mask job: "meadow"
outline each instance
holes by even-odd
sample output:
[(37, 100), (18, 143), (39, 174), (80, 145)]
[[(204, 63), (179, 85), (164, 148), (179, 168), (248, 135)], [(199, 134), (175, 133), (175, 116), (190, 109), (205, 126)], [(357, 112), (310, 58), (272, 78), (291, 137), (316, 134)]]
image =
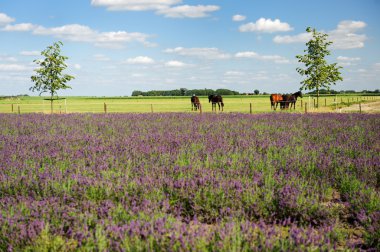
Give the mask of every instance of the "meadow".
[(264, 251), (317, 251), (366, 249), (375, 251), (380, 249), (380, 194), (379, 190), (380, 144), (380, 114), (336, 113), (263, 113), (251, 115), (247, 113), (130, 113), (45, 115), (31, 114), (0, 114), (0, 251)]
[[(105, 104), (107, 113), (140, 113), (163, 112), (191, 112), (190, 97), (68, 97), (65, 99), (58, 100), (54, 102), (54, 113), (105, 113), (104, 103)], [(308, 112), (333, 112), (353, 104), (369, 102), (379, 100), (379, 96), (353, 95), (340, 95), (336, 96), (332, 95), (324, 96), (320, 96), (320, 105), (318, 109), (314, 109), (314, 103), (317, 98), (306, 95), (297, 101), (295, 112), (305, 112), (305, 103), (308, 103)], [(267, 95), (244, 96), (224, 96), (225, 112), (242, 113), (265, 113), (271, 111), (269, 96)], [(18, 98), (7, 98), (0, 99), (0, 113), (18, 113), (19, 108), (21, 113), (50, 113), (50, 101), (44, 99), (49, 97), (20, 97)], [(200, 97), (203, 112), (211, 112), (211, 105), (208, 101), (207, 97)]]

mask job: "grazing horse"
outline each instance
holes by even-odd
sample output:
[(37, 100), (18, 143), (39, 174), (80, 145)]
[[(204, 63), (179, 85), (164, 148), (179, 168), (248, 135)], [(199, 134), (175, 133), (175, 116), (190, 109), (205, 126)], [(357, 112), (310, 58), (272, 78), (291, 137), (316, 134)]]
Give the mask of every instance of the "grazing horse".
[(280, 104), (280, 108), (281, 107), (281, 103), (280, 103), (283, 99), (283, 96), (280, 94), (271, 94), (270, 96), (271, 106), (271, 110), (273, 107), (273, 110), (277, 110), (276, 109), (278, 105), (279, 102)]
[(192, 111), (194, 111), (192, 110), (196, 111), (201, 108), (199, 107), (201, 106), (199, 98), (197, 96), (193, 95), (191, 98), (191, 101)]
[(208, 96), (209, 102), (209, 103), (212, 102), (212, 111), (214, 111), (214, 107), (216, 112), (216, 104), (218, 104), (219, 110), (219, 112), (221, 107), (223, 112), (224, 105), (223, 100), (223, 98), (219, 95), (210, 95)]
[(295, 105), (298, 97), (301, 97), (302, 99), (302, 93), (303, 92), (299, 91), (295, 93), (294, 93), (290, 95), (290, 94), (283, 95), (283, 101), (280, 102), (280, 108), (283, 109), (288, 109), (290, 104), (290, 109), (295, 109)]

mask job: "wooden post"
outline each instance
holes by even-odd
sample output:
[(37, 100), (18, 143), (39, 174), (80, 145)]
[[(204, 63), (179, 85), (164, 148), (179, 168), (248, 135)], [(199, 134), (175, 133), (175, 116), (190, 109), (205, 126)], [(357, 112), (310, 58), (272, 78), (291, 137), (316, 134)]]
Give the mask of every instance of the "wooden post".
[(20, 106), (18, 104), (18, 114), (22, 113), (20, 111)]
[(307, 113), (307, 102), (305, 102), (305, 113)]
[(67, 114), (67, 103), (66, 102), (67, 100), (65, 98), (65, 114)]
[(313, 100), (314, 104), (314, 108), (316, 108), (316, 102), (314, 98)]
[(199, 109), (201, 115), (202, 113), (202, 106), (203, 105), (199, 104)]
[(301, 100), (301, 110), (303, 107), (303, 100)]
[(252, 114), (252, 103), (250, 103), (250, 114)]
[(362, 113), (361, 104), (361, 102), (359, 102), (359, 112)]
[(151, 104), (151, 111), (153, 114), (153, 104)]
[(11, 110), (13, 114), (14, 111), (14, 104), (11, 104)]
[(60, 115), (61, 113), (61, 104), (60, 106)]
[(107, 113), (107, 106), (105, 102), (104, 105), (104, 113)]
[(325, 97), (325, 108), (327, 105), (327, 99)]

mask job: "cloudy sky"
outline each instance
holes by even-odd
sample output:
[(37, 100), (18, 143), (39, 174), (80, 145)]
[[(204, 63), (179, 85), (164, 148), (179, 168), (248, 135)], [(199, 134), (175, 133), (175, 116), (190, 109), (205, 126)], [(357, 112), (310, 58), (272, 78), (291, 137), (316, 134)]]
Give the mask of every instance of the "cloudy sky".
[(22, 0), (0, 0), (0, 95), (33, 94), (28, 90), (32, 85), (30, 78), (37, 65), (32, 60), (40, 58), (40, 52), (56, 41), (64, 42), (62, 54), (69, 57), (67, 72), (77, 78), (69, 83), (73, 89), (59, 93), (63, 95), (129, 96), (133, 90), (165, 90), (182, 88), (195, 89), (209, 88), (213, 89), (226, 88), (242, 92), (253, 92), (256, 88), (262, 92), (294, 92), (299, 89), (302, 78), (295, 70), (300, 65), (294, 56), (304, 53), (305, 43), (310, 37), (304, 30), (309, 26), (328, 34), (330, 40), (334, 42), (330, 49), (332, 53), (328, 59), (329, 63), (337, 62), (344, 67), (342, 71), (344, 80), (331, 87), (336, 90), (380, 89), (380, 0), (322, 0), (316, 1), (294, 0), (202, 0)]

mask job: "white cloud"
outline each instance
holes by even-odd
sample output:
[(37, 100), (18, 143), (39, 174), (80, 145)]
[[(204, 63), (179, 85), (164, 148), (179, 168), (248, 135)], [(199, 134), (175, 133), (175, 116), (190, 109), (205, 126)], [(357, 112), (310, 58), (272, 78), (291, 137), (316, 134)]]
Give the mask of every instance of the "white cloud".
[(151, 36), (143, 33), (133, 32), (131, 33), (124, 31), (99, 32), (90, 28), (90, 27), (77, 24), (72, 24), (56, 27), (48, 28), (28, 23), (24, 23), (22, 24), (8, 25), (2, 30), (7, 31), (32, 31), (33, 34), (38, 35), (52, 36), (56, 38), (63, 39), (70, 41), (79, 42), (85, 42), (92, 43), (97, 46), (115, 48), (123, 48), (124, 44), (132, 42), (138, 42), (143, 44), (146, 46), (154, 46), (154, 44), (146, 40)]
[(358, 34), (357, 32), (362, 29), (366, 27), (366, 23), (361, 21), (343, 21), (338, 24), (337, 29), (329, 32), (329, 39), (333, 40), (332, 48), (337, 49), (347, 49), (362, 48), (364, 47), (364, 43), (367, 39), (366, 34)]
[(131, 58), (127, 59), (126, 62), (126, 63), (131, 64), (153, 64), (155, 61), (151, 58), (144, 56), (137, 56), (139, 57)]
[(170, 48), (165, 50), (164, 52), (168, 53), (172, 53), (183, 56), (187, 56), (200, 58), (205, 59), (226, 59), (230, 58), (230, 55), (226, 53), (221, 52), (218, 48), (191, 48), (175, 47), (177, 48), (170, 49)]
[[(338, 25), (336, 29), (335, 29), (326, 33), (329, 35), (328, 40), (333, 41), (332, 48), (335, 49), (349, 49), (360, 48), (364, 47), (364, 43), (367, 39), (367, 36), (364, 34), (358, 34), (357, 32), (362, 29), (366, 27), (366, 23), (361, 21), (341, 21)], [(291, 36), (277, 36), (272, 40), (276, 43), (304, 43), (310, 40), (313, 36), (309, 33), (302, 33), (297, 35)]]
[(313, 36), (309, 33), (303, 33), (293, 36), (285, 35), (287, 36), (282, 36), (278, 35), (274, 37), (273, 41), (276, 43), (286, 43), (284, 44), (291, 43), (305, 43), (311, 39), (312, 37)]
[(200, 18), (208, 16), (208, 12), (212, 12), (216, 11), (220, 9), (220, 7), (215, 5), (198, 5), (194, 6), (186, 5), (182, 5), (180, 6), (176, 6), (171, 8), (167, 8), (161, 9), (157, 11), (157, 14), (161, 14), (165, 16), (165, 17), (176, 18)]
[(21, 24), (7, 25), (1, 30), (6, 31), (12, 32), (11, 31), (23, 32), (30, 31), (34, 30), (38, 28), (38, 26), (30, 23), (19, 23)]
[(185, 63), (180, 61), (176, 61), (172, 60), (174, 61), (169, 61), (165, 63), (165, 66), (170, 67), (180, 68), (188, 66), (189, 65)]
[(354, 58), (342, 56), (338, 56), (337, 59), (339, 61), (347, 61), (345, 62), (349, 61), (347, 62), (354, 61), (359, 61), (362, 59), (359, 57), (354, 57)]
[(28, 70), (30, 70), (27, 66), (19, 64), (0, 64), (0, 71), (11, 72), (20, 72)]
[(91, 0), (91, 4), (95, 6), (105, 6), (108, 10), (115, 11), (137, 11), (154, 10), (158, 10), (168, 8), (171, 6), (182, 2), (182, 0)]
[(73, 66), (75, 69), (79, 70), (83, 67), (79, 64), (74, 64)]
[(40, 56), (41, 54), (41, 52), (39, 51), (22, 51), (21, 50), (20, 55), (27, 56)]
[(15, 57), (0, 55), (0, 61), (11, 62), (17, 62), (17, 59)]
[(277, 55), (261, 55), (255, 52), (251, 51), (247, 51), (245, 52), (239, 52), (235, 54), (235, 57), (238, 58), (248, 58), (261, 60), (266, 61), (273, 61), (273, 62), (281, 64), (287, 63), (291, 62), (289, 60), (281, 56)]
[(271, 20), (272, 19), (259, 18), (255, 23), (251, 22), (240, 26), (239, 29), (240, 32), (263, 32), (267, 33), (280, 32), (290, 31), (294, 29), (287, 23), (282, 23), (279, 19)]
[(15, 21), (15, 19), (10, 17), (4, 13), (0, 13), (0, 26), (5, 25), (7, 24)]
[(94, 6), (102, 6), (107, 8), (107, 10), (114, 11), (147, 11), (149, 10), (156, 11), (156, 14), (163, 15), (166, 17), (175, 18), (200, 18), (208, 16), (208, 13), (216, 11), (220, 9), (220, 7), (215, 5), (180, 5), (176, 6), (174, 5), (182, 3), (182, 0), (92, 0), (91, 3)]
[(237, 22), (244, 21), (246, 18), (247, 17), (242, 15), (236, 14), (238, 15), (234, 15), (232, 18), (232, 20)]
[(110, 61), (110, 58), (102, 54), (96, 54), (94, 55), (93, 56), (96, 61)]
[(228, 71), (224, 73), (225, 76), (229, 76), (233, 77), (237, 76), (241, 76), (245, 75), (245, 73), (240, 71)]

